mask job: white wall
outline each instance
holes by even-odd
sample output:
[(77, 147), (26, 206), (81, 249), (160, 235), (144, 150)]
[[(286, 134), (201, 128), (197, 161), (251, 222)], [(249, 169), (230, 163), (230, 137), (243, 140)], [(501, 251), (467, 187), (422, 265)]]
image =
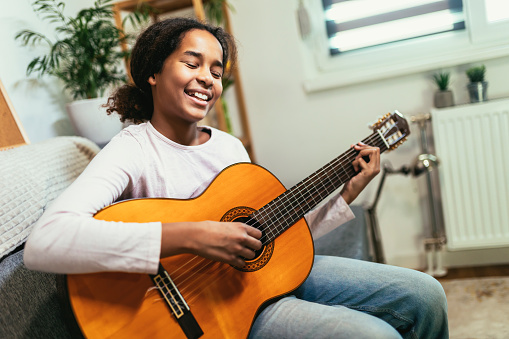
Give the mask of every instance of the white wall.
[[(397, 109), (408, 116), (429, 112), (435, 87), (428, 78), (432, 72), (415, 74), (310, 94), (303, 92), (304, 64), (295, 12), (299, 0), (232, 0), (235, 10), (232, 16), (232, 26), (240, 48), (239, 62), (253, 137), (257, 162), (270, 169), (288, 188), (369, 134), (367, 124), (376, 120), (378, 116)], [(65, 104), (70, 98), (62, 93), (60, 84), (52, 79), (45, 79), (34, 85), (25, 77), (26, 64), (39, 53), (14, 42), (14, 35), (21, 29), (28, 28), (51, 34), (50, 28), (33, 13), (29, 0), (21, 0), (10, 3), (0, 14), (0, 42), (1, 50), (0, 77), (32, 142), (43, 140), (53, 136), (73, 133), (65, 113)], [(389, 263), (415, 268), (422, 268), (424, 264), (422, 241), (424, 230), (422, 177), (388, 176), (378, 210), (386, 256)], [(484, 61), (490, 86), (489, 94), (492, 98), (508, 96), (509, 57)], [(507, 261), (509, 254), (507, 249), (492, 251), (471, 251), (450, 254), (446, 259), (451, 265), (461, 265)], [(420, 151), (417, 129), (413, 126), (412, 135), (406, 143), (393, 153), (383, 155), (383, 160), (391, 162), (394, 167), (410, 164)], [(466, 103), (468, 99), (464, 71), (468, 65), (459, 65), (452, 70), (453, 83), (452, 87), (457, 103)], [(375, 179), (356, 203), (372, 202), (379, 180)], [(92, 4), (92, 0), (66, 1), (69, 14)]]
[[(0, 44), (1, 48), (0, 77), (25, 129), (31, 142), (37, 142), (58, 135), (70, 135), (74, 133), (65, 112), (65, 105), (71, 98), (62, 93), (62, 86), (57, 80), (45, 77), (40, 79), (35, 75), (30, 76), (30, 80), (26, 75), (26, 67), (34, 57), (42, 55), (47, 51), (41, 48), (25, 47), (21, 46), (21, 42), (14, 40), (15, 34), (24, 29), (30, 29), (44, 34), (51, 38), (55, 35), (52, 26), (47, 21), (43, 21), (33, 11), (30, 0), (20, 0), (11, 2), (0, 11)], [(93, 0), (82, 0), (78, 1), (66, 1), (66, 13), (71, 14), (76, 13), (79, 9), (92, 4)]]
[[(304, 93), (303, 86), (305, 61), (300, 40), (296, 15), (299, 0), (272, 1), (268, 0), (247, 1), (243, 0), (232, 0), (235, 11), (232, 16), (234, 34), (240, 43), (240, 58), (239, 62), (258, 162), (270, 169), (288, 188), (344, 151), (351, 144), (362, 139), (370, 133), (366, 126), (380, 115), (398, 109), (408, 117), (429, 112), (432, 106), (435, 87), (430, 80), (431, 71), (309, 94)], [(416, 178), (394, 175), (387, 178), (378, 208), (378, 214), (386, 257), (389, 263), (415, 268), (423, 268), (425, 264), (422, 241), (425, 231), (423, 202), (425, 197), (423, 177)], [(509, 72), (509, 57), (482, 61), (486, 65), (489, 84), (489, 94), (492, 98), (509, 96), (509, 84), (506, 79)], [(493, 251), (472, 251), (449, 254), (446, 258), (447, 263), (455, 266), (509, 261), (509, 252), (507, 248)], [(383, 161), (390, 161), (395, 168), (412, 162), (420, 152), (418, 126), (412, 125), (412, 134), (408, 141), (392, 153), (382, 155)], [(469, 99), (465, 86), (467, 81), (464, 71), (470, 65), (458, 65), (452, 69), (452, 88), (457, 104), (467, 103)], [(378, 183), (376, 178), (356, 203), (371, 203)]]

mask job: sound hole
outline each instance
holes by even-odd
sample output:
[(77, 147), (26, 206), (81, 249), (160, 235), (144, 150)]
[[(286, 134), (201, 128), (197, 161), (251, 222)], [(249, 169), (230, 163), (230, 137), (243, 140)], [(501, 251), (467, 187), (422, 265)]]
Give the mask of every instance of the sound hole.
[[(262, 243), (265, 238), (265, 233), (263, 229), (259, 223), (255, 220), (249, 217), (245, 216), (246, 217), (239, 217), (233, 220), (235, 222), (239, 222), (244, 223), (255, 228), (259, 229), (262, 233), (261, 242), (262, 240)], [(255, 251), (255, 258), (253, 259), (249, 259), (243, 258), (247, 261), (255, 261), (263, 252), (265, 248), (263, 245), (260, 249)]]
[[(258, 229), (262, 231), (262, 236), (261, 241), (264, 242), (265, 236), (265, 232), (262, 225), (259, 222), (249, 216), (256, 210), (248, 207), (236, 207), (227, 212), (220, 221), (233, 222), (241, 222)], [(246, 264), (243, 268), (234, 267), (235, 269), (246, 272), (255, 271), (260, 269), (267, 264), (271, 257), (274, 249), (274, 241), (265, 245), (259, 250), (255, 251), (255, 259), (245, 259)]]

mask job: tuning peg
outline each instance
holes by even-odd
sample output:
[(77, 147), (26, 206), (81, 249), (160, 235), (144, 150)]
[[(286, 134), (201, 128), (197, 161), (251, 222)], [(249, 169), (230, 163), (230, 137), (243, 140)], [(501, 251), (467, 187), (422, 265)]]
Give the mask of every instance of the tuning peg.
[(373, 123), (368, 125), (368, 129), (369, 128), (372, 130), (374, 130), (378, 128), (381, 124), (383, 120), (384, 119), (380, 118), (375, 122)]
[(388, 113), (380, 117), (375, 123), (369, 124), (368, 125), (368, 129), (369, 127), (372, 131), (373, 130), (381, 126), (384, 121), (392, 115), (392, 113)]

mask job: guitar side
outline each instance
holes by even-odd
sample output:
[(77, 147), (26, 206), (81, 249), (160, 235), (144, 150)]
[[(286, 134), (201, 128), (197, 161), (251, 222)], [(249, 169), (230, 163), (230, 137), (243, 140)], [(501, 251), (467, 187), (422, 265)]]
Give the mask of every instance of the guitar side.
[[(311, 236), (305, 221), (301, 219), (265, 248), (261, 255), (246, 265), (248, 269), (240, 270), (223, 263), (214, 262), (194, 255), (181, 255), (165, 258), (160, 261), (172, 278), (204, 333), (203, 338), (246, 338), (256, 314), (264, 302), (295, 290), (307, 277), (313, 264), (313, 245)], [(70, 304), (83, 334), (88, 338), (123, 337), (150, 337), (181, 338), (185, 337), (178, 324), (148, 275), (142, 274), (116, 273), (104, 273), (67, 275), (67, 284)], [(103, 209), (95, 217), (103, 220), (133, 222), (146, 222), (155, 221), (168, 222), (214, 220), (218, 221), (247, 215), (250, 210), (258, 210), (286, 190), (276, 177), (262, 167), (251, 164), (235, 164), (222, 171), (203, 194), (196, 198), (187, 200), (148, 198), (124, 201)]]

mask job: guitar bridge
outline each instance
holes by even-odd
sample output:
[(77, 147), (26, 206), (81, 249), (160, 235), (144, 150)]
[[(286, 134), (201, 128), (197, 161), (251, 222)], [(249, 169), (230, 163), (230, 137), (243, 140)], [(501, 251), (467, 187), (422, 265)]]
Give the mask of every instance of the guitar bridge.
[(151, 275), (151, 278), (166, 302), (171, 312), (176, 319), (181, 328), (188, 339), (196, 339), (202, 336), (203, 332), (201, 328), (192, 313), (188, 305), (168, 273), (160, 263), (157, 275)]

